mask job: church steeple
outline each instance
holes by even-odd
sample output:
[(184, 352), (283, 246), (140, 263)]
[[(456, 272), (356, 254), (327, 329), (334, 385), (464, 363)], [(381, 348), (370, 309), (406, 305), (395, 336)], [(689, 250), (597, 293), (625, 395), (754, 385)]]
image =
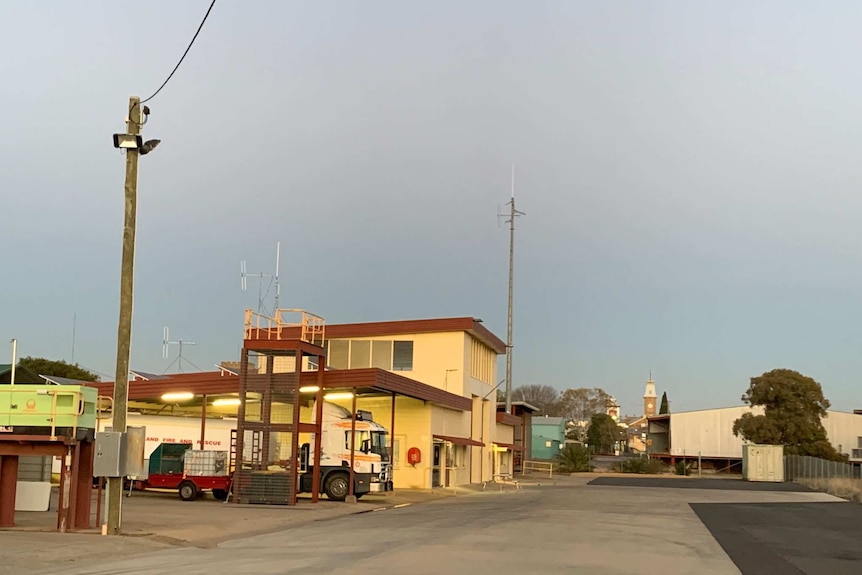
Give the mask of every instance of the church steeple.
[(657, 397), (654, 379), (650, 370), (650, 377), (646, 383), (644, 397), (643, 395), (644, 403), (644, 416), (650, 416), (655, 415), (657, 411), (656, 399)]

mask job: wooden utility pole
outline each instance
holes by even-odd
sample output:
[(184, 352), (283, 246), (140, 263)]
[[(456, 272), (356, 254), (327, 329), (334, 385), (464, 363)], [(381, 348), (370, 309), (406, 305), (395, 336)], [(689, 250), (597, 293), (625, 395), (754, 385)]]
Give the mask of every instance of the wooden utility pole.
[[(136, 204), (139, 150), (135, 148), (127, 148), (126, 156), (124, 226), (120, 286), (120, 299), (116, 367), (113, 398), (112, 428), (113, 432), (127, 432), (128, 383), (133, 303), (134, 259), (136, 220)], [(121, 513), (121, 505), (123, 490), (123, 477), (107, 479), (107, 534), (112, 535), (120, 535)], [(140, 135), (141, 119), (141, 106), (139, 97), (130, 97), (127, 121), (127, 134)]]

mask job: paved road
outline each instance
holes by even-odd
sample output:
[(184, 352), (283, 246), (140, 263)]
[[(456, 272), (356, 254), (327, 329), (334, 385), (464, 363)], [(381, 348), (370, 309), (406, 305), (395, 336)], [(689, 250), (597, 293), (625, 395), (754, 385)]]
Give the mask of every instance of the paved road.
[(857, 575), (862, 572), (862, 504), (843, 503), (704, 504), (692, 504), (694, 510), (745, 575), (821, 575)]
[(660, 565), (673, 556), (668, 573), (736, 574), (740, 572), (687, 505), (665, 505), (655, 513), (654, 498), (641, 499), (633, 490), (591, 488), (581, 483), (563, 481), (554, 485), (501, 493), (483, 493), (401, 508), (316, 522), (293, 529), (228, 542), (211, 549), (181, 548), (135, 556), (125, 560), (107, 559), (99, 565), (66, 566), (61, 572), (67, 575), (147, 574), (180, 573), (184, 575), (223, 573), (240, 574), (331, 573), (442, 574), (558, 573), (577, 569), (577, 574), (645, 574), (644, 565)]
[(94, 541), (94, 557), (51, 572), (67, 575), (147, 575), (178, 573), (183, 575), (214, 574), (345, 574), (365, 571), (390, 574), (486, 574), (575, 572), (579, 575), (637, 575), (652, 574), (738, 575), (740, 571), (693, 510), (689, 503), (734, 504), (753, 502), (786, 503), (830, 500), (818, 493), (758, 492), (686, 489), (651, 489), (586, 485), (587, 479), (558, 478), (555, 483), (508, 492), (481, 493), (402, 508), (319, 521), (278, 532), (230, 541), (213, 548), (184, 547), (139, 554), (125, 559), (114, 556), (97, 556), (98, 538)]

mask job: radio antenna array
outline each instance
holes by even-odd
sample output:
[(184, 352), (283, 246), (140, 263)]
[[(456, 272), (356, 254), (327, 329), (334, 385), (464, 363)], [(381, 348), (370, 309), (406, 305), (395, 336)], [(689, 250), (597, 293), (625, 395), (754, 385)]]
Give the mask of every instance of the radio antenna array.
[[(258, 305), (257, 312), (264, 315), (275, 315), (275, 311), (279, 309), (280, 291), (279, 275), (280, 261), (280, 241), (277, 242), (276, 253), (275, 274), (259, 273), (248, 274), (246, 260), (241, 260), (241, 288), (243, 292), (247, 291), (249, 277), (258, 278)], [(271, 314), (269, 312), (264, 303), (274, 287), (274, 307)], [(264, 283), (267, 288), (264, 290)], [(269, 280), (267, 283), (265, 279)]]
[(190, 341), (185, 341), (181, 339), (174, 341), (170, 340), (168, 327), (164, 327), (163, 334), (163, 349), (162, 354), (164, 359), (168, 359), (169, 349), (170, 345), (178, 345), (178, 355), (168, 366), (163, 373), (167, 373), (176, 362), (179, 374), (183, 372), (183, 359), (184, 359), (199, 371), (203, 371), (201, 369), (187, 358), (184, 358), (183, 353), (183, 347), (191, 345), (192, 346), (196, 345), (196, 342)]

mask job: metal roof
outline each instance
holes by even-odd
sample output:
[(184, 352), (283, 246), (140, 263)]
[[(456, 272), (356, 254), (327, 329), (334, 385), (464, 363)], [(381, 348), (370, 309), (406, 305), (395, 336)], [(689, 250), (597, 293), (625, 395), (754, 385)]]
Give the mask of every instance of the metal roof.
[(55, 376), (48, 376), (43, 374), (39, 374), (39, 377), (43, 378), (47, 383), (58, 385), (86, 385), (94, 382), (89, 381)]

